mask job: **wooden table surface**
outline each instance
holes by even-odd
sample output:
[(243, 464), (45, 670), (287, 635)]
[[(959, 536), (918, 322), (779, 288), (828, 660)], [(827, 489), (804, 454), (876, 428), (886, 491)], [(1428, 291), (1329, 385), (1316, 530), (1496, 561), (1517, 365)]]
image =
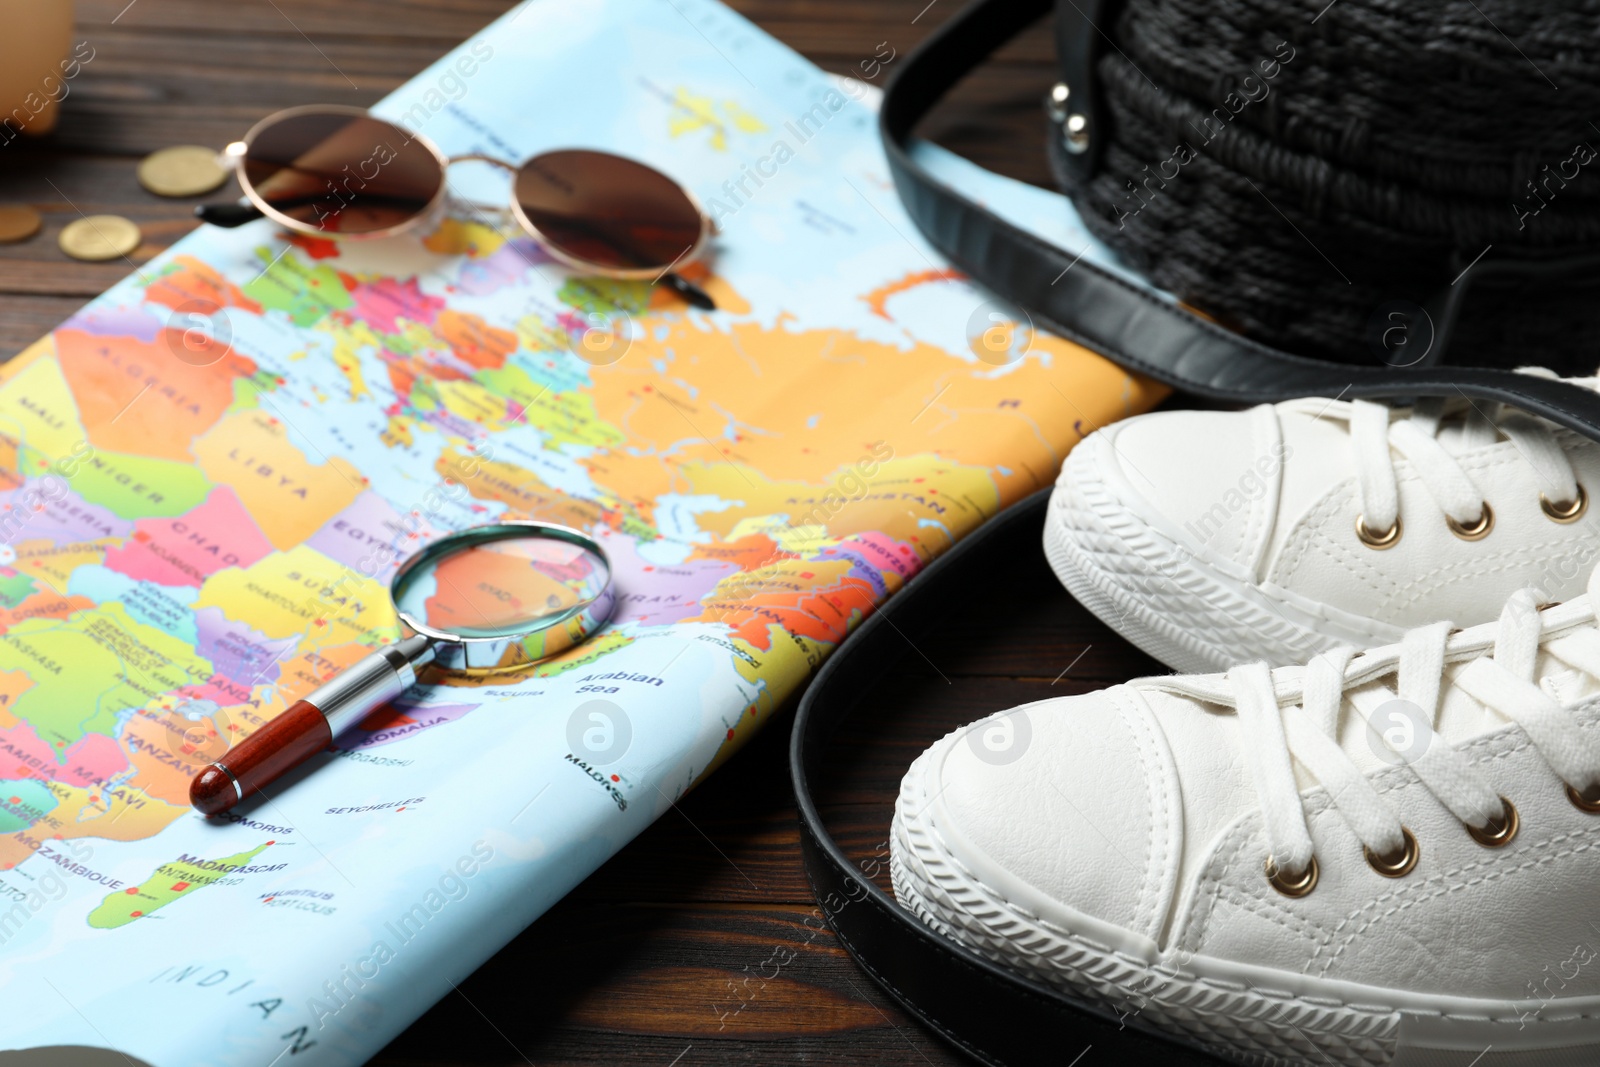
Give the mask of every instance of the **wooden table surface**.
[[(629, 1064), (688, 1067), (718, 1064), (952, 1064), (966, 1061), (901, 1013), (851, 962), (833, 938), (805, 923), (815, 907), (799, 864), (796, 816), (786, 765), (788, 716), (782, 716), (729, 764), (388, 1046), (373, 1062), (386, 1065)], [(194, 227), (189, 203), (160, 200), (139, 189), (134, 165), (143, 154), (178, 142), (222, 146), (272, 110), (310, 102), (369, 105), (512, 5), (508, 0), (77, 0), (79, 38), (92, 44), (95, 56), (73, 83), (56, 135), (0, 148), (0, 203), (29, 202), (46, 214), (46, 233), (27, 244), (0, 248), (0, 358), (9, 358), (127, 273), (128, 265), (75, 263), (56, 249), (56, 234), (80, 214), (115, 213), (137, 220), (147, 236), (134, 261), (150, 258)], [(955, 726), (1042, 696), (1079, 691), (1157, 669), (1067, 598), (1037, 553), (1004, 562), (967, 616), (944, 625), (901, 665), (887, 669), (876, 694), (884, 727), (854, 736), (851, 775), (823, 798), (839, 836), (863, 858), (886, 855), (887, 828), (900, 775), (923, 746)], [(1052, 81), (1053, 50), (1045, 27), (1038, 27), (965, 83), (924, 132), (988, 167), (1046, 185), (1039, 100)], [(829, 71), (844, 72), (884, 40), (903, 53), (956, 9), (957, 0), (733, 0), (734, 7)], [(777, 950), (795, 958), (769, 979)]]

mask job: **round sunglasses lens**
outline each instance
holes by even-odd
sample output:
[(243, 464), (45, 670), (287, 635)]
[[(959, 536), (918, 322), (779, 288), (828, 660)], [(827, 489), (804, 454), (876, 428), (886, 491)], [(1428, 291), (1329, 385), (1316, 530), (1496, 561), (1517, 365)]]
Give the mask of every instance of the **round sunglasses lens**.
[(661, 271), (684, 258), (701, 240), (704, 226), (700, 212), (682, 188), (665, 175), (641, 163), (605, 153), (585, 150), (567, 150), (544, 154), (526, 162), (516, 175), (516, 198), (527, 219), (554, 250), (589, 267), (617, 271)]
[(283, 215), (307, 227), (331, 234), (375, 234), (412, 220), (426, 212), (443, 186), (444, 176), (439, 160), (427, 147), (393, 124), (350, 112), (318, 111), (290, 115), (256, 132), (243, 161), (243, 177), (255, 194)]

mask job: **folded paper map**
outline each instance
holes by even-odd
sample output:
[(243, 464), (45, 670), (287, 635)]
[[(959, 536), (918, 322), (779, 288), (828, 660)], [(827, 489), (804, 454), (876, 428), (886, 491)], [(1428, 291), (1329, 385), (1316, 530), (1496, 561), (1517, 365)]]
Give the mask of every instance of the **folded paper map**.
[[(701, 313), (651, 285), (572, 276), (484, 205), (506, 200), (505, 177), (471, 162), (451, 170), (452, 209), (424, 233), (368, 243), (289, 239), (270, 224), (196, 231), (0, 370), (0, 1048), (108, 1047), (155, 1066), (361, 1063), (732, 754), (858, 624), (930, 560), (1006, 505), (1051, 482), (1069, 447), (1096, 426), (1151, 406), (1161, 392), (1078, 347), (1036, 332), (944, 266), (918, 237), (889, 184), (866, 91), (838, 83), (711, 0), (537, 0), (512, 11), (375, 109), (454, 155), (481, 152), (512, 159), (568, 145), (606, 148), (648, 161), (693, 188), (721, 227), (710, 261), (685, 269), (722, 308)], [(503, 517), (557, 521), (594, 535), (611, 556), (620, 601), (614, 622), (587, 644), (514, 680), (434, 681), (370, 717), (265, 797), (207, 821), (186, 803), (195, 771), (398, 631), (387, 585), (397, 566), (430, 537)], [(994, 180), (983, 195), (1025, 213), (1048, 211), (1059, 199)], [(897, 56), (890, 42), (863, 48), (861, 76), (881, 82)]]

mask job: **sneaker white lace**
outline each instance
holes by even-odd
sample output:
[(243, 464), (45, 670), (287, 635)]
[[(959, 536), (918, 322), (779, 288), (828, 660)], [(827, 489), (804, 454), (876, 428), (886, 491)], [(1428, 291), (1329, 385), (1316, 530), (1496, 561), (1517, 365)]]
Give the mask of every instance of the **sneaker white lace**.
[(1512, 591), (1531, 586), (1552, 603), (1576, 596), (1600, 551), (1600, 507), (1589, 513), (1589, 487), (1600, 489), (1600, 444), (1519, 412), (1460, 399), (1397, 412), (1376, 403), (1305, 399), (1238, 412), (1172, 411), (1132, 418), (1092, 434), (1071, 453), (1059, 477), (1045, 533), (1046, 554), (1068, 591), (1135, 644), (1178, 670), (1207, 671), (1257, 659), (1276, 665), (1303, 663), (1315, 653), (1344, 643), (1363, 647), (1395, 640), (1405, 629), (1443, 619), (1470, 626), (1488, 620)]
[(1224, 674), (1157, 678), (1017, 708), (948, 735), (918, 758), (903, 782), (891, 834), (893, 882), (899, 901), (932, 927), (1008, 967), (1242, 1063), (1536, 1067), (1600, 1063), (1600, 914), (1593, 892), (1600, 866), (1600, 569), (1581, 598), (1542, 610), (1528, 590), (1508, 598), (1498, 620), (1462, 632), (1431, 624), (1371, 652), (1324, 652), (1305, 667), (1240, 666)]

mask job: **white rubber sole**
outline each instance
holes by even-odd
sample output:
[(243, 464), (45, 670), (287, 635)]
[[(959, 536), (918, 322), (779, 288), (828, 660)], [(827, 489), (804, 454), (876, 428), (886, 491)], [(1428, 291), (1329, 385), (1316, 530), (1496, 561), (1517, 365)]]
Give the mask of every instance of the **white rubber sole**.
[(1600, 1062), (1600, 997), (1564, 999), (1549, 1003), (1428, 996), (1327, 980), (1198, 956), (1151, 958), (1135, 948), (1137, 937), (1120, 946), (1100, 922), (1086, 916), (1078, 923), (1049, 922), (1004, 897), (947, 849), (938, 824), (937, 803), (942, 787), (932, 780), (945, 748), (965, 735), (960, 729), (933, 746), (915, 762), (903, 781), (891, 830), (891, 873), (898, 902), (937, 932), (1010, 969), (1125, 1020), (1136, 1020), (1231, 1062), (1255, 1065), (1372, 1067), (1587, 1067)]
[(1233, 564), (1208, 558), (1208, 550), (1187, 544), (1180, 533), (1128, 506), (1138, 494), (1120, 478), (1109, 441), (1096, 433), (1071, 452), (1053, 493), (1044, 533), (1044, 551), (1054, 571), (1070, 593), (1100, 619), (1145, 652), (1182, 673), (1209, 673), (1247, 662), (1264, 661), (1273, 666), (1303, 664), (1318, 652), (1344, 644), (1370, 648), (1399, 638), (1400, 629), (1338, 615), (1319, 605), (1298, 603), (1252, 583), (1247, 576), (1226, 573)]

